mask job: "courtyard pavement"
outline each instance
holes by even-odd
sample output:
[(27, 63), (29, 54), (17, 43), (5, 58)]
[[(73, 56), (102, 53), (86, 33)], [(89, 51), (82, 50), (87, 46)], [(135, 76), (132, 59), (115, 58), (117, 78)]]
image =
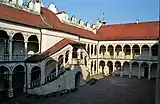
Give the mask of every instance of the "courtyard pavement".
[(40, 98), (36, 98), (34, 97), (28, 98), (24, 96), (19, 97), (11, 99), (5, 102), (0, 103), (3, 104), (154, 104), (155, 92), (155, 82), (154, 80), (140, 79), (134, 78), (128, 79), (130, 78), (126, 77), (121, 78), (117, 76), (109, 76), (97, 81), (97, 83), (93, 85), (86, 85), (81, 88), (77, 91), (62, 95), (63, 96), (44, 98), (45, 97)]

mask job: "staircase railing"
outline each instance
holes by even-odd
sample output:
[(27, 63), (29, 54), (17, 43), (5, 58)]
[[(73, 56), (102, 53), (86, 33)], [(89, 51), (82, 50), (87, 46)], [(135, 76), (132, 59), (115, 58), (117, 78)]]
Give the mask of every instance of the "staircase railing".
[(42, 80), (38, 79), (34, 81), (33, 80), (30, 84), (30, 87), (31, 89), (37, 87), (38, 87), (42, 84), (41, 83), (40, 81)]

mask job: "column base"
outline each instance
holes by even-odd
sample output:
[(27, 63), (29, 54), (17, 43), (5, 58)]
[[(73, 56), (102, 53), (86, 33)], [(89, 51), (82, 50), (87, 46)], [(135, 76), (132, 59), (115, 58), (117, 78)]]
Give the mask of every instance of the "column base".
[(120, 77), (123, 77), (123, 73), (121, 71), (120, 73)]
[(131, 74), (129, 74), (129, 78), (133, 77), (131, 75)]
[(9, 89), (8, 92), (8, 96), (9, 98), (13, 97), (13, 89)]

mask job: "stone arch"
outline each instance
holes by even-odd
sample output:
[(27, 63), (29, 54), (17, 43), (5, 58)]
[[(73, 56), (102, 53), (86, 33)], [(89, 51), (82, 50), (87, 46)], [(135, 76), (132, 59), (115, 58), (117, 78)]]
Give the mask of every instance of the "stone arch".
[(75, 75), (75, 88), (79, 88), (81, 86), (81, 82), (82, 78), (83, 77), (81, 72), (79, 70)]
[(158, 56), (158, 44), (154, 44), (151, 48), (152, 56)]
[(113, 72), (113, 62), (112, 61), (108, 61), (107, 64), (107, 65), (109, 69), (109, 74), (111, 75)]
[(139, 45), (136, 44), (135, 46), (134, 44), (132, 48), (133, 58), (136, 58), (138, 54), (139, 56), (140, 54), (140, 49)]
[(100, 54), (102, 53), (104, 55), (106, 51), (106, 47), (103, 45), (100, 46), (100, 52), (99, 50)]
[(108, 48), (108, 52), (109, 52), (111, 57), (115, 56), (114, 55), (114, 47), (111, 45), (109, 45)]
[(65, 54), (65, 63), (67, 63), (69, 59), (69, 50), (67, 50)]
[(125, 45), (123, 48), (123, 49), (125, 56), (130, 55), (131, 55), (131, 47), (129, 45)]
[(93, 47), (93, 43), (91, 46), (91, 55), (93, 55), (93, 51), (94, 51)]
[[(105, 62), (102, 60), (101, 60), (99, 65), (100, 67), (101, 71), (102, 70), (102, 74), (104, 74)], [(101, 68), (102, 68), (102, 69), (101, 69)]]
[(27, 51), (29, 54), (33, 54), (39, 51), (39, 41), (37, 36), (35, 35), (31, 35), (30, 37), (29, 35), (27, 46)]
[(0, 94), (0, 100), (2, 100), (8, 97), (9, 83), (9, 77), (10, 71), (8, 67), (4, 66), (0, 66), (0, 91), (4, 91), (1, 93)]
[(123, 63), (123, 75), (129, 75), (130, 73), (130, 63), (126, 61)]
[(157, 63), (152, 63), (150, 69), (150, 74), (151, 78), (156, 78), (157, 74), (157, 65), (158, 67)]
[(45, 77), (49, 76), (51, 74), (55, 73), (56, 75), (56, 66), (57, 62), (54, 60), (48, 60), (45, 65)]
[(98, 54), (97, 53), (97, 45), (95, 45), (94, 51), (94, 55)]
[(21, 54), (25, 54), (25, 47), (24, 38), (22, 33), (15, 33), (13, 36), (12, 50), (13, 55), (14, 54), (19, 54), (17, 55)]
[(115, 50), (117, 54), (117, 56), (119, 56), (119, 52), (123, 51), (122, 50), (122, 46), (121, 45), (117, 45), (115, 48)]
[(132, 76), (138, 76), (139, 68), (139, 63), (138, 62), (134, 62), (132, 63), (131, 72)]
[(0, 54), (9, 54), (9, 36), (6, 31), (2, 30), (0, 30)]
[(142, 46), (141, 57), (143, 59), (148, 59), (149, 57), (148, 58), (149, 54), (149, 46), (148, 45), (144, 45)]
[(149, 67), (148, 63), (144, 62), (141, 64), (140, 72), (140, 76), (147, 78), (148, 78), (149, 72)]
[(25, 82), (25, 67), (22, 65), (18, 65), (13, 69), (12, 82), (13, 92), (14, 96), (17, 96), (23, 94), (23, 89)]

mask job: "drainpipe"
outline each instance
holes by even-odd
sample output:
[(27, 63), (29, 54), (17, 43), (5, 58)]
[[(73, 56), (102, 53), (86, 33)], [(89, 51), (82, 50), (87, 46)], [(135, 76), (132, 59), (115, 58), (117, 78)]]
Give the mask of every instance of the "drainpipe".
[(40, 54), (42, 51), (42, 30), (43, 29), (39, 28), (40, 32)]

